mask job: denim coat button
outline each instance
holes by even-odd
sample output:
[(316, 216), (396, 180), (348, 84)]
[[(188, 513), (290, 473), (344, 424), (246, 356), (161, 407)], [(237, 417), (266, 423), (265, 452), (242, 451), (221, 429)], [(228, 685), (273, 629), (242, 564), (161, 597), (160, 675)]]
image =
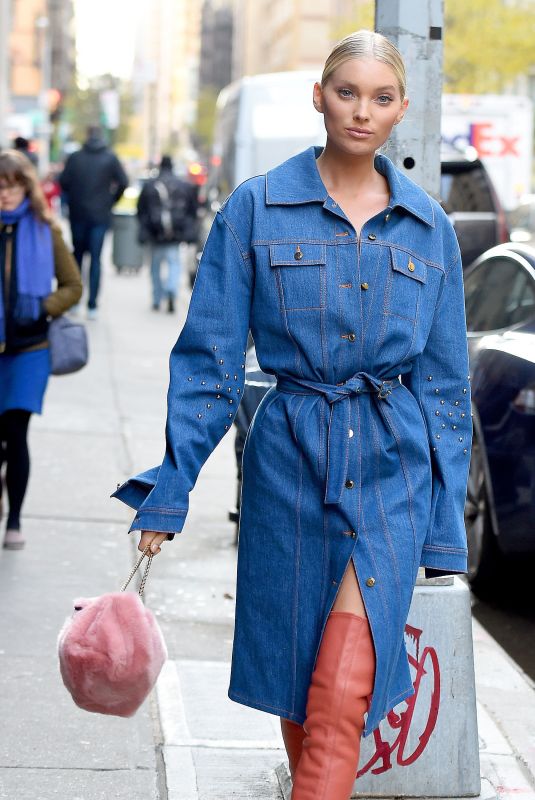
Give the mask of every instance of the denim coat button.
[(347, 337), (350, 342), (354, 342), (356, 339), (356, 334), (352, 332), (353, 333), (349, 333)]
[(364, 282), (362, 283), (361, 284), (361, 289), (363, 290), (367, 290), (369, 287), (368, 283)]
[(369, 577), (366, 581), (366, 585), (369, 587), (373, 587), (375, 585), (376, 581), (374, 577)]
[(351, 489), (354, 488), (354, 481), (349, 479), (345, 482), (345, 486), (347, 489)]
[(376, 240), (377, 236), (375, 234), (371, 233), (369, 234), (368, 235), (368, 239), (373, 241)]

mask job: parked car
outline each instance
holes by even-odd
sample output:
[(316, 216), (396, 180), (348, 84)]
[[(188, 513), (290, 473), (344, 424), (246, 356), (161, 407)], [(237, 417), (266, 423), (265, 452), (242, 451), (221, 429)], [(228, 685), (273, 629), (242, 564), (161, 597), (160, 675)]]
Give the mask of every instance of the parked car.
[(524, 245), (511, 243), (495, 247), (481, 255), (465, 273), (465, 293), (472, 390), (474, 436), (465, 515), (469, 553), (469, 580), (475, 592), (481, 596), (493, 594), (499, 584), (499, 569), (506, 556), (535, 554), (535, 250)]
[(535, 245), (535, 194), (530, 194), (523, 197), (517, 207), (513, 211), (509, 212), (508, 219), (510, 230), (510, 237), (513, 242)]
[(455, 229), (461, 252), (463, 267), (468, 267), (477, 257), (490, 248), (509, 240), (509, 232), (506, 216), (487, 171), (479, 158), (472, 154), (472, 148), (465, 152), (443, 145), (441, 151), (441, 203)]

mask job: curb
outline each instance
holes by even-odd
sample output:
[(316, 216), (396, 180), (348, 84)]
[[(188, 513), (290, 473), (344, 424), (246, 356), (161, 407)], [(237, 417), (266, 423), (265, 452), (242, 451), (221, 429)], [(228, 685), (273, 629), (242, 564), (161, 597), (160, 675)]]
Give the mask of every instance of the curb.
[[(226, 693), (230, 664), (226, 662), (169, 660), (164, 666), (156, 687), (156, 697), (162, 735), (162, 751), (168, 800), (197, 800), (205, 795), (220, 800), (255, 797), (259, 800), (290, 800), (291, 784), (277, 719), (231, 702)], [(530, 766), (535, 760), (535, 739), (531, 725), (531, 712), (535, 713), (535, 692), (533, 683), (476, 620), (473, 620), (474, 654), (478, 700), (477, 707), (481, 772), (481, 791), (475, 800), (535, 800), (535, 781)], [(500, 713), (503, 702), (493, 703), (496, 685), (516, 697), (513, 725)], [(351, 796), (362, 799), (365, 795), (357, 792)]]

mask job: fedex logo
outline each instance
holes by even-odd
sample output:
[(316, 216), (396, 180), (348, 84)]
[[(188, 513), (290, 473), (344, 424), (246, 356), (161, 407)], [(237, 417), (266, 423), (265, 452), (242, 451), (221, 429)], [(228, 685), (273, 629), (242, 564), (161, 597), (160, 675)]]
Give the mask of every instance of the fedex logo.
[(520, 147), (521, 137), (517, 135), (509, 136), (498, 133), (492, 122), (469, 123), (465, 131), (452, 135), (443, 134), (442, 139), (453, 146), (463, 148), (470, 145), (475, 148), (480, 158), (491, 157), (501, 157), (508, 156), (517, 158), (521, 156)]

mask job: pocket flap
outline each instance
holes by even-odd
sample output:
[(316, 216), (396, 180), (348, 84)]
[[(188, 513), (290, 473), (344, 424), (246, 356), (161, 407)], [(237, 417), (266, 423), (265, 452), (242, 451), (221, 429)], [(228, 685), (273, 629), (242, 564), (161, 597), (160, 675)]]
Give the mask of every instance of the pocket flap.
[(281, 266), (311, 266), (324, 265), (326, 262), (326, 244), (319, 244), (301, 243), (297, 242), (293, 243), (270, 244), (270, 262), (272, 267)]
[(391, 248), (392, 264), (392, 268), (396, 271), (416, 280), (422, 283), (426, 283), (427, 269), (425, 263), (410, 255), (407, 252)]

